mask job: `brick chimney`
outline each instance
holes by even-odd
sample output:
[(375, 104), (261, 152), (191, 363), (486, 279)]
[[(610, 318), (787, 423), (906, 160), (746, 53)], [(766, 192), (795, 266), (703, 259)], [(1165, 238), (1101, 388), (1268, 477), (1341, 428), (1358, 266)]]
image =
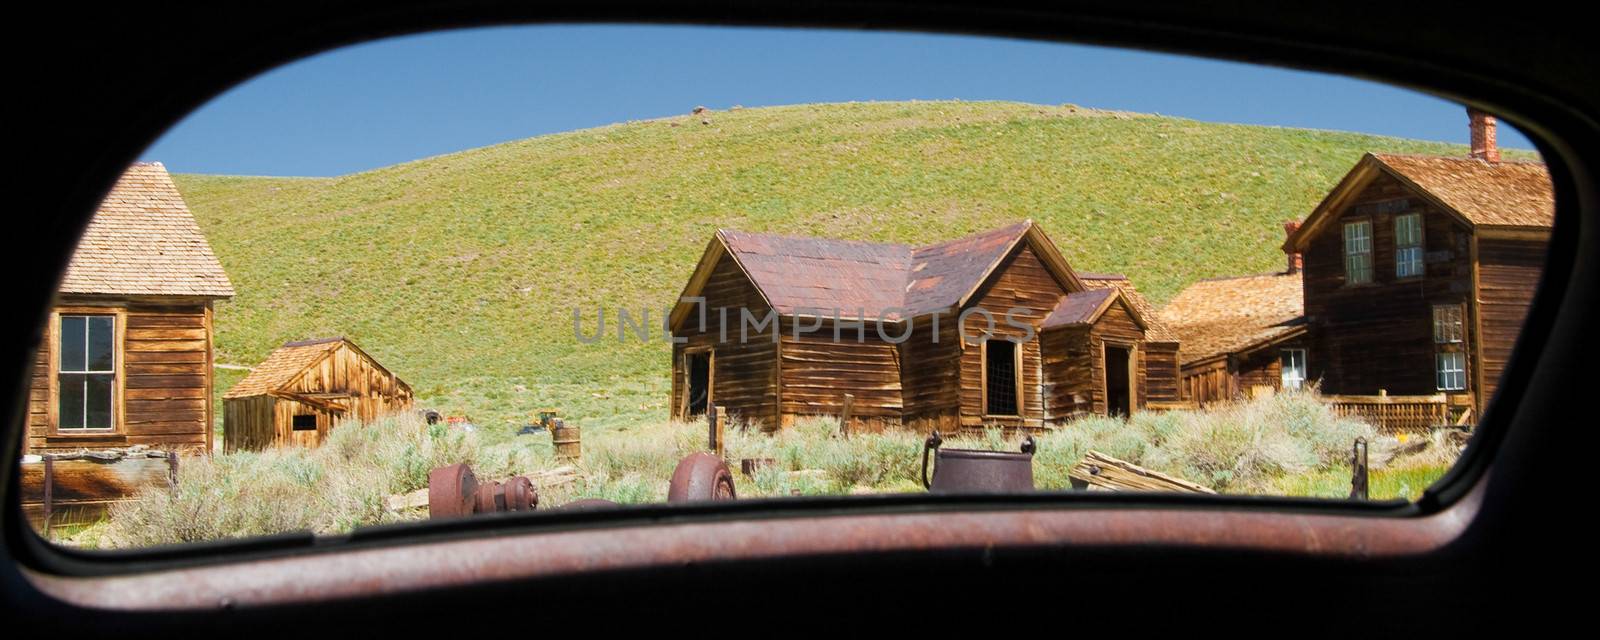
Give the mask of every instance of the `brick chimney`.
[(1469, 157), (1495, 164), (1500, 163), (1500, 156), (1496, 141), (1496, 119), (1492, 116), (1477, 110), (1468, 108), (1470, 132), (1470, 148)]
[[(1303, 266), (1301, 253), (1292, 251), (1285, 249), (1287, 256), (1287, 274), (1292, 274), (1299, 273)], [(1294, 234), (1299, 228), (1301, 224), (1299, 221), (1291, 220), (1285, 222), (1283, 226), (1286, 234), (1286, 239)]]

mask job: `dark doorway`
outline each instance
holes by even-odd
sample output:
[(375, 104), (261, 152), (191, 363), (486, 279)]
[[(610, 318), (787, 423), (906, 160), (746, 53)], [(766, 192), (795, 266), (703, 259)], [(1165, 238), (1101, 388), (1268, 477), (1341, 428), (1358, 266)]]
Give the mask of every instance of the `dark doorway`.
[(693, 417), (705, 414), (709, 402), (710, 382), (710, 352), (700, 352), (686, 354), (686, 370), (688, 382), (687, 389), (688, 397), (686, 417)]
[(1109, 415), (1127, 416), (1131, 413), (1132, 395), (1129, 372), (1130, 352), (1128, 348), (1106, 345), (1105, 350), (1105, 372), (1107, 399), (1107, 411)]
[(986, 414), (997, 416), (1018, 416), (1018, 391), (1016, 358), (1017, 344), (1007, 339), (992, 339), (985, 342), (986, 377), (985, 375)]

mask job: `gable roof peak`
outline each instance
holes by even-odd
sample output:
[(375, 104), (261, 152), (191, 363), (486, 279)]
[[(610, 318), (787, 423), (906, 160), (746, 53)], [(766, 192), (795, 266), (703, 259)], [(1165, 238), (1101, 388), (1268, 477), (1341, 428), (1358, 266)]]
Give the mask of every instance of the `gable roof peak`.
[[(965, 304), (1020, 242), (1036, 244), (1040, 258), (1069, 291), (1083, 289), (1064, 259), (1032, 219), (928, 245), (916, 246), (905, 244), (757, 233), (718, 229), (682, 295), (695, 296), (723, 257), (730, 257), (751, 280), (764, 300), (781, 315), (831, 315), (836, 308), (841, 318), (878, 317), (893, 321), (939, 311)], [(687, 315), (686, 304), (678, 303), (669, 322), (675, 327)]]
[(58, 290), (63, 294), (108, 295), (148, 295), (226, 298), (235, 294), (229, 279), (164, 166), (156, 161), (131, 164), (102, 200), (79, 241)]

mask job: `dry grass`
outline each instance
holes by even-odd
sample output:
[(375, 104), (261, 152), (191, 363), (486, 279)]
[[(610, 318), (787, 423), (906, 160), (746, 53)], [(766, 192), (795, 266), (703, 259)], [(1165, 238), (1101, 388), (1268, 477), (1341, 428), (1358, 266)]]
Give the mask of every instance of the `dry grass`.
[[(358, 526), (423, 518), (426, 510), (386, 511), (384, 497), (424, 488), (430, 468), (457, 462), (471, 463), (480, 479), (497, 479), (561, 467), (545, 434), (489, 443), (477, 433), (455, 432), (408, 417), (395, 417), (368, 424), (345, 424), (334, 430), (324, 447), (215, 455), (186, 463), (177, 491), (152, 491), (141, 501), (116, 506), (106, 522), (74, 535), (69, 543), (101, 547), (130, 547), (307, 530), (324, 534), (347, 532)], [(1339, 497), (1349, 490), (1348, 448), (1355, 437), (1376, 437), (1366, 424), (1333, 416), (1313, 393), (1285, 393), (1269, 398), (1209, 410), (1135, 414), (1132, 419), (1086, 418), (1036, 437), (1035, 486), (1055, 490), (1070, 488), (1067, 470), (1091, 449), (1232, 493)], [(751, 477), (737, 476), (740, 497), (921, 491), (918, 477), (923, 436), (905, 431), (839, 437), (835, 419), (819, 417), (799, 421), (793, 428), (771, 435), (735, 427), (728, 431), (727, 458), (737, 474), (741, 458), (770, 458), (776, 463)], [(668, 479), (678, 460), (704, 446), (705, 424), (671, 422), (641, 427), (603, 429), (583, 435), (584, 457), (573, 480), (541, 487), (541, 505), (548, 507), (583, 498), (603, 498), (627, 504), (664, 501)], [(1374, 498), (1412, 497), (1450, 466), (1455, 451), (1442, 441), (1390, 461), (1385, 440), (1376, 439)], [(1015, 450), (1021, 438), (996, 431), (946, 438), (948, 447)]]

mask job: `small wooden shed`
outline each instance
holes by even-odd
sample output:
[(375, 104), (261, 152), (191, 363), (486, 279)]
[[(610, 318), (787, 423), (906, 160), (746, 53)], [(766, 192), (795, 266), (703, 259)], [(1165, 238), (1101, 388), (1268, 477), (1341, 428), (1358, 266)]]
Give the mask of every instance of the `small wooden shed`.
[(276, 446), (318, 446), (338, 419), (352, 419), (364, 421), (411, 408), (413, 397), (412, 388), (351, 342), (339, 337), (285, 343), (224, 395), (224, 445), (226, 451), (255, 450)]

